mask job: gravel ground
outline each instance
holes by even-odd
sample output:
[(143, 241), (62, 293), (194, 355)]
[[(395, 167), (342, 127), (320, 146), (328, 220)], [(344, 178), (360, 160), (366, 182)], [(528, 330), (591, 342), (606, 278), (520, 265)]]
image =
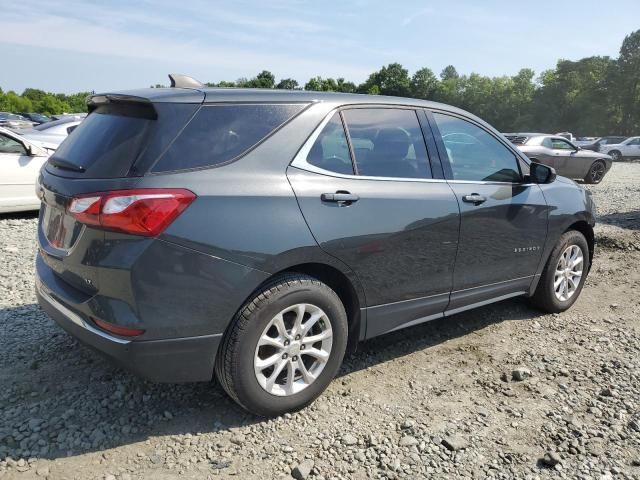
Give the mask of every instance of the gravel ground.
[(117, 368), (61, 331), (35, 305), (32, 271), (36, 222), (35, 216), (0, 216), (0, 333), (0, 478), (99, 479), (237, 478), (358, 479), (381, 478), (640, 478), (640, 183), (640, 164), (616, 163), (601, 185), (592, 187), (602, 224), (597, 227), (599, 245), (593, 269), (579, 302), (569, 311), (559, 315), (543, 315), (529, 307), (525, 299), (515, 299), (371, 340), (346, 362), (340, 375), (317, 402), (300, 413), (265, 421), (242, 412), (215, 384), (167, 385), (147, 383)]

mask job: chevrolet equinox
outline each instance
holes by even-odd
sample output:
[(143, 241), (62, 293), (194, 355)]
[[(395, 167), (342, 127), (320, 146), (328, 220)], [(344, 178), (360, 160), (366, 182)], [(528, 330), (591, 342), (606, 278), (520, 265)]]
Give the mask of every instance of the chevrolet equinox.
[(589, 271), (594, 249), (594, 207), (589, 193), (572, 181), (556, 175), (552, 168), (532, 162), (486, 122), (460, 109), (441, 104), (405, 98), (298, 91), (205, 88), (190, 77), (171, 75), (172, 87), (97, 94), (87, 98), (89, 115), (66, 139), (41, 170), (36, 189), (42, 203), (39, 217), (36, 286), (39, 304), (64, 330), (152, 382), (210, 381), (214, 374), (228, 394), (244, 408), (259, 415), (272, 416), (304, 407), (321, 394), (338, 371), (346, 351), (353, 351), (359, 341), (512, 297), (525, 296), (544, 312), (562, 312), (577, 300)]

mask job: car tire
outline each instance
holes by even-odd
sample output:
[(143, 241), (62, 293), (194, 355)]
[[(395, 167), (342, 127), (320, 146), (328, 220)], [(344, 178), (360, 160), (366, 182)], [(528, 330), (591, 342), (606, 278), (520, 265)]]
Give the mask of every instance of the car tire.
[(590, 184), (597, 184), (601, 182), (604, 177), (606, 173), (606, 165), (604, 161), (600, 160), (596, 160), (591, 166), (587, 174), (584, 179), (584, 182)]
[(619, 161), (623, 159), (622, 156), (621, 152), (617, 150), (613, 150), (607, 153), (614, 161)]
[[(549, 313), (557, 313), (562, 312), (570, 308), (580, 295), (590, 267), (590, 261), (589, 246), (583, 234), (574, 230), (570, 230), (562, 235), (549, 256), (536, 289), (531, 299), (531, 303), (539, 309)], [(571, 262), (577, 262), (578, 256), (572, 257), (573, 253), (579, 253), (582, 260), (573, 267), (567, 260), (572, 258)], [(575, 276), (576, 272), (580, 272), (580, 277)], [(563, 290), (566, 284), (568, 290)], [(574, 285), (577, 277), (578, 283)], [(572, 278), (570, 283), (568, 277)]]
[[(345, 309), (339, 297), (329, 286), (310, 276), (299, 274), (285, 274), (275, 278), (258, 291), (239, 311), (227, 330), (218, 352), (215, 367), (216, 376), (227, 394), (246, 410), (260, 416), (271, 417), (298, 410), (310, 404), (325, 390), (340, 368), (347, 347), (348, 323)], [(324, 338), (312, 343), (307, 342)]]

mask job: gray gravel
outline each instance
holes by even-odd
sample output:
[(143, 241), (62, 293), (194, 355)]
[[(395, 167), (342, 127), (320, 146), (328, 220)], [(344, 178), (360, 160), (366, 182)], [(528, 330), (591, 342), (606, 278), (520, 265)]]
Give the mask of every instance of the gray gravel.
[(574, 308), (562, 315), (542, 315), (529, 307), (525, 300), (515, 299), (369, 341), (346, 362), (341, 374), (318, 401), (304, 411), (267, 421), (243, 413), (215, 384), (158, 385), (145, 382), (117, 368), (97, 354), (81, 346), (52, 323), (35, 305), (32, 274), (36, 217), (21, 215), (0, 217), (0, 413), (0, 479), (78, 479), (253, 478), (358, 479), (381, 478), (519, 478), (640, 479), (640, 238), (640, 191), (640, 164), (617, 163), (601, 185), (592, 187), (603, 225), (598, 226), (599, 248), (587, 286)]

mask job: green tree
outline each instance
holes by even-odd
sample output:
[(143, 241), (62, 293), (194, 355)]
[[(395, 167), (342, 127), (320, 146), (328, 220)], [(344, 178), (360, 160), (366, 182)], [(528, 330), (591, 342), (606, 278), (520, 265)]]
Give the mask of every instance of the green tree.
[(298, 89), (299, 85), (297, 81), (293, 79), (289, 78), (285, 79), (281, 79), (279, 83), (275, 86), (275, 88), (280, 89), (290, 90), (294, 90)]
[(637, 134), (640, 129), (640, 30), (638, 30), (626, 36), (622, 44), (617, 64), (618, 71), (616, 77), (621, 117), (620, 132), (629, 135)]
[(438, 87), (438, 80), (430, 68), (422, 68), (415, 72), (411, 79), (410, 89), (411, 97), (423, 99), (432, 99)]
[(407, 69), (403, 68), (401, 64), (397, 63), (393, 63), (383, 67), (377, 72), (372, 73), (369, 77), (366, 82), (358, 87), (358, 91), (367, 93), (375, 91), (374, 86), (377, 87), (377, 91), (381, 94), (395, 96), (410, 96), (410, 80)]

